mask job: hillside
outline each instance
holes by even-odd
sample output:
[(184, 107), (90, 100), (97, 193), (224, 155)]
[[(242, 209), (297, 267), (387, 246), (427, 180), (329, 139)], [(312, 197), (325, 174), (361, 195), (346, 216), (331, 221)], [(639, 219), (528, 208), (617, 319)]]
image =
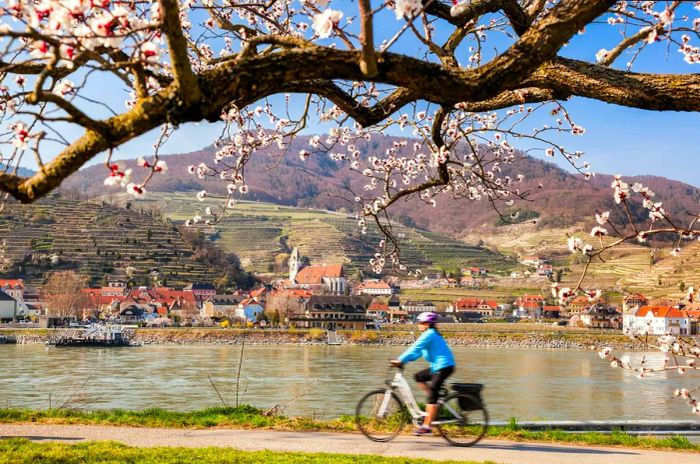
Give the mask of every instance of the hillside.
[[(286, 155), (279, 151), (271, 149), (257, 153), (251, 160), (246, 173), (250, 191), (246, 199), (291, 206), (332, 210), (351, 209), (354, 203), (346, 201), (349, 195), (344, 185), (359, 191), (364, 181), (356, 175), (324, 154), (314, 155), (302, 163), (294, 154), (309, 148), (308, 137), (299, 137), (293, 142)], [(565, 171), (553, 164), (521, 154), (513, 166), (504, 166), (503, 175), (523, 174), (526, 178), (522, 189), (531, 191), (530, 201), (521, 201), (505, 212), (520, 211), (522, 217), (531, 216), (536, 222), (535, 232), (580, 227), (582, 218), (590, 228), (595, 209), (616, 211), (610, 187), (612, 176), (599, 174), (591, 181), (586, 181)], [(436, 209), (415, 201), (399, 202), (393, 206), (393, 214), (407, 224), (460, 239), (466, 238), (471, 244), (501, 232), (498, 215), (487, 202), (457, 201), (445, 198), (440, 200)], [(148, 191), (173, 192), (206, 189), (213, 192), (223, 192), (226, 183), (216, 180), (201, 180), (187, 173), (187, 165), (212, 161), (214, 149), (208, 148), (195, 152), (164, 157), (170, 168), (166, 175), (156, 176)], [(687, 184), (659, 177), (643, 176), (627, 178), (631, 182), (639, 181), (651, 187), (668, 212), (681, 215), (695, 211), (700, 198), (700, 190)], [(64, 182), (63, 188), (92, 197), (105, 194), (101, 180), (106, 176), (105, 166), (94, 166), (80, 171)], [(398, 138), (376, 136), (370, 141), (360, 140), (355, 145), (364, 157), (383, 152)], [(646, 214), (640, 209), (632, 212), (641, 220)]]
[(73, 270), (89, 278), (91, 284), (103, 284), (109, 274), (124, 278), (127, 267), (134, 267), (134, 280), (138, 283), (147, 283), (149, 271), (159, 271), (163, 283), (175, 286), (185, 285), (192, 281), (211, 281), (212, 277), (205, 266), (195, 261), (192, 249), (173, 225), (141, 212), (96, 203), (51, 197), (31, 205), (8, 204), (0, 216), (0, 266), (6, 274), (19, 275), (32, 284), (40, 284), (53, 270)]
[[(244, 267), (252, 271), (265, 272), (272, 270), (284, 272), (283, 258), (295, 247), (299, 247), (302, 254), (315, 264), (343, 262), (351, 275), (367, 266), (379, 237), (376, 231), (369, 227), (367, 235), (362, 235), (354, 219), (345, 214), (289, 207), (267, 203), (242, 202), (220, 223), (205, 229), (210, 237), (221, 249), (238, 254)], [(445, 269), (452, 270), (465, 266), (483, 266), (495, 271), (505, 271), (517, 267), (516, 263), (486, 248), (471, 246), (442, 235), (401, 226), (398, 231), (403, 240), (402, 256), (408, 264), (425, 272)], [(139, 208), (157, 211), (174, 222), (183, 222), (204, 209), (209, 202), (192, 202), (193, 192), (170, 193), (150, 192), (145, 198), (133, 203)], [(112, 199), (121, 204), (128, 200), (126, 196), (120, 195)]]
[(0, 164), (0, 172), (8, 172), (17, 174), (18, 175), (24, 177), (29, 177), (36, 173), (34, 171), (23, 167), (19, 167), (16, 172), (16, 173), (14, 171), (14, 167), (10, 167), (8, 170), (6, 165)]
[(666, 251), (659, 252), (654, 265), (650, 265), (642, 272), (631, 274), (622, 279), (620, 283), (623, 287), (632, 291), (644, 292), (650, 296), (669, 296), (679, 298), (685, 297), (685, 288), (693, 286), (696, 290), (700, 289), (700, 243), (694, 241), (685, 245), (679, 256), (672, 256)]

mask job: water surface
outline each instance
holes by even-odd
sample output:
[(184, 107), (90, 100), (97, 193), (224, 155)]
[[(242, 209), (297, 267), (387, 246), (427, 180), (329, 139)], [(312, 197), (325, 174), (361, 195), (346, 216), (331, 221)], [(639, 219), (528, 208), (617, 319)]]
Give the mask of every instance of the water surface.
[[(158, 407), (179, 410), (189, 410), (222, 405), (209, 380), (209, 374), (230, 404), (235, 404), (235, 385), (241, 346), (150, 346), (134, 348), (49, 348), (40, 345), (0, 345), (0, 406), (43, 408), (60, 404), (74, 394), (88, 401), (90, 409), (118, 408), (139, 409)], [(671, 399), (672, 392), (684, 379), (671, 374), (640, 380), (630, 373), (611, 368), (592, 351), (562, 351), (456, 347), (454, 353), (459, 367), (451, 379), (485, 384), (484, 398), (493, 420), (506, 420), (513, 416), (522, 420), (693, 419), (688, 406), (681, 401)], [(238, 401), (265, 408), (278, 404), (286, 404), (285, 414), (330, 418), (352, 413), (360, 396), (371, 388), (378, 387), (391, 375), (385, 364), (401, 352), (401, 347), (321, 346), (245, 346)], [(407, 369), (408, 374), (426, 366), (419, 360)], [(642, 353), (629, 353), (634, 360)], [(661, 355), (651, 355), (660, 363)], [(414, 390), (421, 402), (423, 395)]]

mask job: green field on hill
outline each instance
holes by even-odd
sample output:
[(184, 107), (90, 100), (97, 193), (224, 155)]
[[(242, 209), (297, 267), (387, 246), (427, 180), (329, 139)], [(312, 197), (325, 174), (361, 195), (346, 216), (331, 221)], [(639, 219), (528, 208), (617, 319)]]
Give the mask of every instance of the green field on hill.
[[(351, 275), (359, 269), (364, 269), (374, 252), (373, 246), (381, 239), (376, 230), (369, 227), (366, 236), (362, 234), (355, 220), (346, 214), (254, 202), (240, 202), (220, 223), (203, 228), (215, 243), (227, 251), (236, 253), (246, 269), (257, 272), (267, 272), (274, 268), (276, 257), (290, 252), (293, 247), (299, 247), (302, 254), (310, 259), (311, 263), (326, 264), (343, 262)], [(505, 272), (518, 266), (516, 262), (488, 249), (469, 245), (445, 236), (398, 225), (397, 234), (402, 242), (402, 257), (409, 266), (426, 272), (458, 269), (464, 266), (476, 266), (487, 267), (493, 272)], [(134, 208), (156, 211), (175, 222), (183, 222), (197, 214), (204, 216), (205, 207), (216, 205), (215, 200), (197, 201), (192, 192), (165, 193), (161, 192), (149, 192), (145, 199), (135, 202)], [(124, 197), (117, 197), (117, 202), (124, 202)]]

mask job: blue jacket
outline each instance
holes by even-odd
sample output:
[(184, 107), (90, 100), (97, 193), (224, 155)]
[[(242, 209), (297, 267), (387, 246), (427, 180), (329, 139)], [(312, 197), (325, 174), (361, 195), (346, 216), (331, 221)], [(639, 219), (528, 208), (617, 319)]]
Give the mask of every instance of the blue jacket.
[(444, 368), (455, 365), (454, 357), (449, 347), (443, 337), (434, 328), (429, 328), (423, 332), (413, 345), (406, 350), (398, 359), (401, 363), (405, 363), (419, 359), (422, 355), (430, 364), (431, 372), (434, 373)]

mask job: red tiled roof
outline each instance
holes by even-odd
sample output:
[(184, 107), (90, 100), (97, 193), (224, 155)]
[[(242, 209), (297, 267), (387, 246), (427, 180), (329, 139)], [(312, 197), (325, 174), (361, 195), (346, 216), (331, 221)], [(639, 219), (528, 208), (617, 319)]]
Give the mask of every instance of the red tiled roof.
[(267, 290), (263, 287), (259, 288), (250, 292), (250, 297), (255, 298), (262, 296), (265, 292)]
[(559, 312), (563, 309), (559, 306), (543, 306), (542, 309), (546, 312)]
[(388, 311), (389, 309), (388, 305), (384, 303), (378, 302), (374, 302), (369, 306), (368, 310), (371, 311)]
[(9, 288), (16, 289), (14, 288), (24, 289), (25, 287), (24, 283), (22, 279), (0, 279), (0, 288)]
[(277, 290), (271, 295), (274, 297), (280, 296), (284, 297), (304, 299), (309, 298), (313, 295), (312, 291), (305, 289), (284, 289), (282, 290)]
[(489, 306), (492, 310), (497, 308), (498, 304), (496, 300), (488, 300), (476, 298), (464, 298), (457, 300), (453, 303), (453, 307), (458, 310), (471, 309), (476, 309), (480, 306), (485, 305)]
[[(125, 295), (115, 295), (109, 290), (114, 290), (114, 287), (104, 287), (96, 289), (83, 289), (82, 291), (87, 294), (93, 306), (102, 306), (109, 305), (116, 301), (126, 304), (151, 304), (169, 306), (175, 304), (188, 305), (186, 304), (194, 305), (196, 302), (193, 292), (174, 290), (163, 287), (146, 290), (134, 289)], [(108, 290), (105, 295), (103, 290)]]
[(297, 274), (295, 280), (297, 284), (317, 285), (323, 283), (323, 277), (333, 278), (342, 277), (343, 275), (343, 264), (335, 264), (337, 265), (321, 266), (308, 266), (301, 269)]
[(573, 299), (569, 304), (571, 306), (581, 306), (579, 305), (587, 306), (593, 303), (585, 296), (578, 296)]
[(638, 317), (645, 317), (651, 313), (652, 317), (659, 318), (687, 318), (700, 316), (700, 311), (679, 309), (671, 306), (642, 306), (634, 315)]
[(476, 309), (481, 299), (475, 298), (461, 298), (463, 299), (456, 300), (453, 304), (455, 309)]
[(387, 283), (382, 280), (377, 280), (379, 281), (364, 281), (358, 286), (362, 289), (391, 289), (391, 287)]

